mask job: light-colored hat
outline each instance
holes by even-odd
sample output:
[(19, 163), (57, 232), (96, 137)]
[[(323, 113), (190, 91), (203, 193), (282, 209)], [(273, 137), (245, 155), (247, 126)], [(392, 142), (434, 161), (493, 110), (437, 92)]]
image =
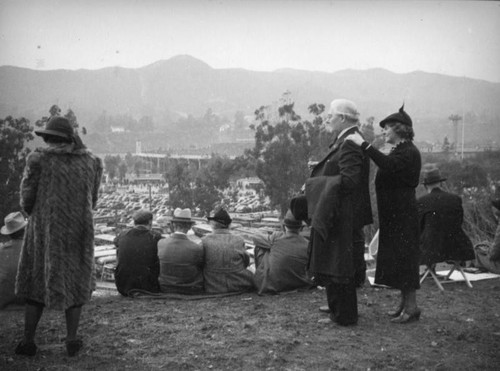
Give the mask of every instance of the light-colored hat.
[(183, 209), (177, 208), (174, 210), (173, 217), (171, 220), (173, 222), (183, 222), (194, 223), (194, 222), (191, 218), (191, 210), (188, 208)]
[(14, 233), (20, 230), (26, 226), (27, 224), (27, 220), (26, 220), (21, 212), (14, 212), (7, 215), (4, 220), (5, 225), (0, 229), (0, 233), (4, 235), (9, 235)]
[(359, 116), (359, 113), (356, 106), (352, 101), (345, 99), (336, 99), (331, 102), (329, 110), (329, 114), (334, 115), (334, 114), (343, 115), (353, 120), (358, 120)]

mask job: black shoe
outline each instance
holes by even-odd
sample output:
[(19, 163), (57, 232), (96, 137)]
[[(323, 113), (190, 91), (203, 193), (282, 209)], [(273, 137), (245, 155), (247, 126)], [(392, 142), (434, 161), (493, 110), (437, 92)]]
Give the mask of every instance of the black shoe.
[(24, 341), (21, 341), (17, 346), (15, 350), (15, 354), (22, 355), (31, 356), (35, 356), (37, 351), (37, 347), (34, 342), (28, 343), (24, 343)]
[(83, 346), (83, 341), (80, 339), (75, 339), (77, 340), (66, 341), (66, 347), (68, 355), (69, 356), (75, 356)]

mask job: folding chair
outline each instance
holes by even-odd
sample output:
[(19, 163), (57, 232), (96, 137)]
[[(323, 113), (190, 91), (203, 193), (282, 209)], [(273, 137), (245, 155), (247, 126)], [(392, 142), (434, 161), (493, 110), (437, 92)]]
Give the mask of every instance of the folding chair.
[(454, 260), (455, 261), (446, 261), (446, 263), (452, 265), (451, 269), (445, 277), (441, 277), (444, 279), (441, 281), (439, 276), (434, 272), (435, 265), (432, 266), (426, 265), (426, 269), (420, 280), (420, 285), (424, 281), (426, 277), (430, 274), (437, 285), (441, 291), (445, 291), (442, 283), (454, 282), (449, 279), (451, 275), (455, 270), (459, 271), (462, 275), (464, 279), (466, 284), (469, 288), (473, 287), (462, 268), (461, 263), (463, 262)]

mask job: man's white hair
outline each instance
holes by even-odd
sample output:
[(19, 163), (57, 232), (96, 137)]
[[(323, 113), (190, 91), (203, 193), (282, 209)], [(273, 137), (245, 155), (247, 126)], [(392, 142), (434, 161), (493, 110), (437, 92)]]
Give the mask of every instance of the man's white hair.
[(339, 115), (343, 115), (352, 121), (357, 121), (359, 117), (359, 113), (356, 106), (352, 101), (345, 99), (336, 99), (331, 102), (329, 110), (329, 114), (333, 115), (337, 114)]

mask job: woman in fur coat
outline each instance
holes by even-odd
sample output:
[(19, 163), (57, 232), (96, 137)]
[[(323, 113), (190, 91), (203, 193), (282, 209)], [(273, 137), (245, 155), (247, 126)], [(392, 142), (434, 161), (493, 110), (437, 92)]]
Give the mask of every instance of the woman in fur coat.
[(66, 347), (69, 355), (76, 355), (83, 343), (76, 337), (82, 305), (88, 302), (95, 285), (94, 254), (94, 235), (92, 210), (96, 205), (103, 167), (101, 160), (87, 150), (67, 119), (60, 117), (52, 117), (47, 124), (45, 130), (39, 130), (34, 132), (43, 138), (48, 147), (36, 149), (28, 158), (21, 185), (21, 207), (29, 215), (29, 219), (20, 259), (16, 285), (16, 294), (26, 299), (24, 338), (16, 348), (16, 354), (35, 355), (37, 347), (34, 342), (35, 332), (44, 307), (65, 310), (67, 329)]

